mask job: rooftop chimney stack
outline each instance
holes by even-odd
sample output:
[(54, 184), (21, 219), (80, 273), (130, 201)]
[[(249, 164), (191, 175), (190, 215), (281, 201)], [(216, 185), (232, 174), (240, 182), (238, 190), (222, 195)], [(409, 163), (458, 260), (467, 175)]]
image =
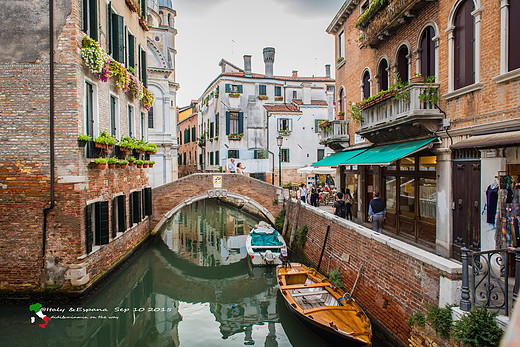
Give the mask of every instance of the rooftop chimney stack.
[(243, 56), (244, 62), (244, 75), (247, 76), (251, 76), (251, 55), (245, 55)]
[(275, 53), (275, 48), (273, 47), (265, 47), (263, 50), (263, 54), (265, 66), (265, 75), (268, 79), (273, 77), (273, 68)]
[(331, 68), (330, 64), (326, 64), (328, 65), (325, 65), (325, 77), (327, 78), (331, 78), (331, 71), (330, 67)]
[(292, 78), (297, 78), (298, 76), (298, 71), (297, 70), (293, 70), (292, 73)]

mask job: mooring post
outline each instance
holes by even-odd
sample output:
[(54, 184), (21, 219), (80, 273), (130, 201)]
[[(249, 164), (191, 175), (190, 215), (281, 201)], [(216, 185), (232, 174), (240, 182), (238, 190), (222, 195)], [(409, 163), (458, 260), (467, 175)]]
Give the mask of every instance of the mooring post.
[(469, 311), (471, 308), (470, 294), (469, 285), (469, 262), (468, 258), (469, 254), (469, 249), (465, 247), (461, 248), (462, 266), (462, 279), (461, 298), (459, 308), (464, 311)]
[(293, 213), (293, 218), (289, 244), (292, 246), (294, 240), (297, 227), (298, 216), (300, 211), (301, 205), (301, 200), (298, 200), (296, 205), (296, 209)]
[(317, 268), (318, 273), (321, 265), (321, 263), (325, 250), (325, 248), (326, 244), (330, 229), (330, 224), (329, 226), (328, 224), (323, 246), (320, 257), (319, 262)]
[(284, 198), (284, 208), (286, 212), (285, 215), (284, 222), (282, 230), (282, 235), (285, 239), (286, 238), (287, 228), (289, 223), (288, 222), (290, 211), (293, 209), (289, 206), (291, 206), (291, 199), (289, 196), (289, 199), (285, 200)]

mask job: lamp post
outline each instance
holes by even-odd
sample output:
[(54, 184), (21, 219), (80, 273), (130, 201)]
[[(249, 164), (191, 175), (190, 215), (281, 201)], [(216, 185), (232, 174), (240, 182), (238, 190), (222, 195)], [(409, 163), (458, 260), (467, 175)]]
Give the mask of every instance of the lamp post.
[(279, 148), (279, 184), (280, 188), (282, 186), (281, 179), (281, 170), (282, 156), (281, 147), (283, 143), (283, 137), (280, 135), (278, 135), (276, 139), (277, 140), (277, 144)]

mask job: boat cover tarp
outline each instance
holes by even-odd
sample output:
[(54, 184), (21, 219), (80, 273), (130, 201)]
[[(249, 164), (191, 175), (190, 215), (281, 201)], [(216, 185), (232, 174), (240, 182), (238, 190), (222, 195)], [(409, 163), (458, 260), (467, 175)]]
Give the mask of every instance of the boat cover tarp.
[(271, 232), (259, 232), (253, 231), (250, 233), (251, 237), (251, 245), (254, 246), (279, 246), (283, 244), (278, 239), (278, 233), (275, 229)]

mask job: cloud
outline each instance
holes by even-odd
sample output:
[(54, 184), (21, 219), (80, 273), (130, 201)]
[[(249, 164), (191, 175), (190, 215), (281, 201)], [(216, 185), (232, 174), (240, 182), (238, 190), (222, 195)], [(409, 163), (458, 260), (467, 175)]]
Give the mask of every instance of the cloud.
[(218, 6), (226, 5), (224, 4), (230, 0), (174, 0), (173, 3), (174, 9), (181, 9), (187, 13), (191, 14), (209, 11)]
[(344, 2), (344, 0), (285, 0), (280, 3), (284, 6), (287, 11), (299, 16), (326, 17), (333, 18)]

